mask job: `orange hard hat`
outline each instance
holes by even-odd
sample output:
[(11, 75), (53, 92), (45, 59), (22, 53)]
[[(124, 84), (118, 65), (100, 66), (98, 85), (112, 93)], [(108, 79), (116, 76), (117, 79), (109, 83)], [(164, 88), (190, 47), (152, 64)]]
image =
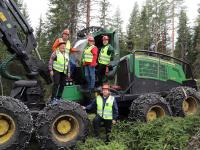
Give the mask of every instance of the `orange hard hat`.
[(110, 89), (110, 85), (108, 83), (104, 83), (102, 87), (102, 89)]
[(60, 41), (58, 45), (59, 46), (63, 44), (66, 44), (66, 42), (62, 41)]
[(89, 41), (93, 42), (94, 41), (94, 37), (92, 36), (88, 36), (87, 40), (88, 38), (88, 42)]
[(63, 29), (62, 35), (65, 34), (69, 35), (70, 31), (69, 33), (69, 29), (65, 29), (64, 31)]
[(107, 36), (103, 36), (102, 40), (109, 40), (109, 37)]

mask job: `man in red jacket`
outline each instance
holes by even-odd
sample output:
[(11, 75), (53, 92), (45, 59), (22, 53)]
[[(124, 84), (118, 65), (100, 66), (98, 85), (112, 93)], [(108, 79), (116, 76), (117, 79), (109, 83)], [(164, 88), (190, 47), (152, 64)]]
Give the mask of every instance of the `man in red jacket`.
[(97, 64), (98, 48), (93, 44), (95, 44), (94, 37), (92, 36), (88, 36), (88, 44), (85, 49), (84, 48), (82, 60), (85, 74), (85, 78), (86, 78), (88, 84), (88, 88), (89, 92), (92, 92), (95, 86), (95, 67)]

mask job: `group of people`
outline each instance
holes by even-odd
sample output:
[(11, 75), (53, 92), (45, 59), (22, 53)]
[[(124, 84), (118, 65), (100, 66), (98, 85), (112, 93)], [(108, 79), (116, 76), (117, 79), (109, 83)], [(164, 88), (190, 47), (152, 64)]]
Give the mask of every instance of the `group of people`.
[[(87, 82), (87, 91), (91, 93), (94, 91), (96, 78), (98, 78), (97, 82), (98, 86), (102, 86), (103, 83), (107, 81), (105, 76), (108, 71), (108, 65), (113, 58), (114, 53), (114, 49), (113, 48), (109, 43), (109, 38), (106, 34), (102, 38), (102, 46), (99, 51), (98, 49), (95, 45), (95, 41), (93, 36), (88, 36), (87, 40), (88, 44), (87, 45), (83, 51), (82, 56), (82, 65), (84, 72), (85, 78)], [(52, 99), (55, 98), (59, 99), (61, 97), (64, 87), (66, 76), (70, 78), (70, 67), (71, 63), (70, 57), (70, 53), (77, 52), (77, 50), (71, 47), (70, 40), (69, 42), (69, 37), (70, 33), (68, 29), (65, 29), (62, 33), (62, 37), (57, 39), (54, 43), (52, 47), (52, 53), (49, 62), (49, 70), (50, 74), (53, 79), (54, 83), (52, 93)], [(96, 69), (97, 67), (97, 71), (95, 71)]]
[[(114, 53), (114, 49), (109, 43), (109, 38), (106, 34), (102, 38), (102, 47), (99, 51), (95, 44), (95, 40), (93, 36), (88, 36), (87, 40), (88, 44), (83, 51), (82, 56), (82, 65), (84, 69), (84, 72), (87, 83), (87, 90), (92, 93), (95, 87), (96, 76), (95, 69), (97, 65), (97, 74), (98, 82), (99, 86), (102, 86), (102, 95), (97, 96), (92, 102), (91, 104), (83, 108), (87, 110), (94, 109), (97, 111), (96, 116), (93, 121), (93, 124), (95, 132), (95, 136), (99, 137), (99, 129), (101, 122), (104, 122), (105, 127), (106, 131), (106, 141), (108, 141), (108, 135), (111, 129), (111, 125), (116, 123), (118, 115), (118, 109), (116, 101), (114, 96), (110, 95), (110, 86), (105, 79), (105, 75), (108, 70), (108, 65), (113, 58)], [(70, 71), (70, 53), (77, 52), (77, 50), (73, 49), (70, 44), (69, 37), (70, 33), (68, 29), (65, 29), (62, 33), (62, 37), (57, 39), (54, 43), (52, 47), (52, 53), (49, 62), (49, 72), (52, 77), (54, 82), (52, 92), (52, 99), (60, 99), (65, 85), (65, 79), (70, 76), (69, 69)]]
[(105, 76), (108, 71), (108, 66), (111, 60), (113, 59), (114, 51), (113, 47), (109, 44), (109, 37), (105, 35), (102, 38), (103, 45), (99, 52), (98, 49), (95, 45), (95, 42), (94, 37), (90, 36), (88, 38), (88, 45), (85, 49), (83, 53), (83, 64), (85, 75), (88, 85), (88, 89), (89, 91), (93, 91), (95, 86), (96, 77), (95, 70), (97, 64), (97, 71), (98, 85), (100, 86), (105, 82), (107, 82)]

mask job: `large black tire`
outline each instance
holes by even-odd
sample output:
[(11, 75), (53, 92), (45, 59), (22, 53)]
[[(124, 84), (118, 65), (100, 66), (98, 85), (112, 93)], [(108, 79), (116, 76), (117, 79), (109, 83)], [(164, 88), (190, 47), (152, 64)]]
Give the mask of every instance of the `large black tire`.
[(33, 129), (33, 123), (31, 114), (27, 106), (18, 100), (10, 97), (0, 97), (0, 145), (0, 150), (22, 150), (26, 149), (27, 146), (31, 137), (31, 136)]
[[(146, 94), (139, 96), (137, 99), (133, 100), (131, 105), (130, 110), (129, 119), (133, 120), (134, 121), (151, 121), (157, 118), (163, 117), (167, 115), (171, 115), (171, 111), (169, 106), (165, 99), (158, 95), (154, 94)], [(153, 115), (152, 117), (150, 116)]]
[(50, 104), (45, 107), (43, 112), (38, 116), (36, 126), (36, 136), (40, 145), (42, 149), (51, 150), (63, 149), (64, 150), (74, 146), (78, 140), (84, 140), (86, 137), (88, 133), (89, 129), (89, 120), (86, 113), (79, 104), (74, 102), (61, 101), (56, 104), (52, 105)]
[[(195, 89), (188, 87), (176, 87), (178, 88), (173, 88), (169, 93), (166, 98), (167, 102), (171, 105), (170, 106), (173, 113), (173, 116), (178, 116), (183, 117), (187, 115), (196, 113), (198, 109), (200, 102), (200, 95)], [(187, 104), (187, 108), (185, 109), (184, 110), (185, 103)]]

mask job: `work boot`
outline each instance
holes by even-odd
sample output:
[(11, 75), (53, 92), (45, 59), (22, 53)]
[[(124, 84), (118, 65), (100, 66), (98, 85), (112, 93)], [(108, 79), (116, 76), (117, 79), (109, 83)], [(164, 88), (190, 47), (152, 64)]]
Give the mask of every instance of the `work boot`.
[(98, 133), (95, 133), (94, 136), (96, 139), (100, 139), (100, 137)]
[(50, 102), (52, 105), (58, 104), (59, 101), (61, 101), (57, 98), (52, 98)]
[(106, 135), (105, 143), (108, 144), (110, 142), (109, 135)]

